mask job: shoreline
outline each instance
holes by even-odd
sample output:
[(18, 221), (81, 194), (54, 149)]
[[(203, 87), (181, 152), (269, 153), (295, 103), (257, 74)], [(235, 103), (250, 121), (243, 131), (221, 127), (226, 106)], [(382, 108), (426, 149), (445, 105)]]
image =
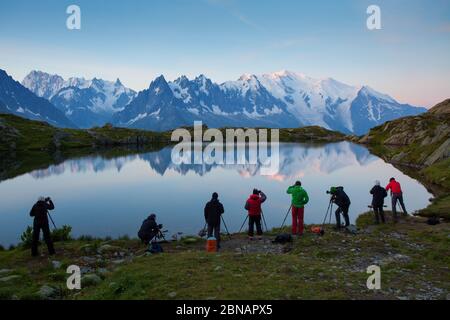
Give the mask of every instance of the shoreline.
[[(334, 231), (330, 225), (325, 225), (325, 235), (321, 237), (312, 233), (308, 224), (304, 237), (283, 245), (271, 243), (277, 233), (288, 231), (289, 227), (282, 229), (274, 229), (264, 235), (264, 240), (248, 241), (245, 234), (233, 234), (230, 239), (224, 234), (220, 253), (205, 253), (205, 239), (189, 237), (162, 244), (165, 253), (149, 255), (145, 254), (145, 247), (136, 239), (103, 239), (87, 238), (56, 243), (57, 256), (48, 257), (45, 246), (41, 246), (42, 257), (32, 259), (28, 249), (18, 248), (11, 251), (0, 251), (0, 280), (3, 285), (0, 291), (0, 299), (55, 299), (59, 300), (126, 299), (241, 299), (245, 297), (258, 300), (283, 299), (397, 299), (448, 299), (450, 291), (448, 282), (450, 259), (447, 254), (450, 228), (448, 223), (432, 226), (427, 225), (422, 217), (410, 217), (402, 219), (395, 226), (391, 221), (391, 214), (387, 212), (387, 225), (373, 225), (373, 214), (362, 214), (357, 221), (359, 232), (355, 234)], [(79, 265), (82, 273), (82, 291), (70, 291), (64, 287), (67, 276), (66, 268), (72, 264)], [(365, 287), (367, 277), (366, 268), (373, 264), (380, 265), (382, 272), (382, 290), (370, 290)], [(263, 277), (269, 281), (257, 281)]]

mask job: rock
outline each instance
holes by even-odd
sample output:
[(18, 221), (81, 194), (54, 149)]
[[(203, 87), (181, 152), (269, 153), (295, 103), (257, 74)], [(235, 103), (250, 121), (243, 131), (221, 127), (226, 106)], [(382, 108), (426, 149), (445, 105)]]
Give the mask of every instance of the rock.
[(82, 259), (81, 260), (86, 263), (91, 264), (93, 264), (97, 262), (97, 259), (93, 257), (84, 256), (80, 258)]
[(82, 286), (85, 287), (97, 285), (103, 280), (97, 275), (95, 274), (86, 274), (88, 275), (84, 275), (81, 280), (82, 280)]
[(79, 248), (82, 253), (87, 254), (91, 254), (95, 252), (95, 250), (92, 245), (88, 244), (84, 245)]
[(60, 261), (54, 260), (53, 262), (52, 260), (52, 265), (54, 269), (58, 269), (61, 268), (61, 264), (62, 265)]
[(105, 268), (100, 268), (96, 271), (100, 274), (105, 274), (109, 272), (109, 270)]
[(117, 260), (113, 260), (112, 263), (118, 265), (118, 264), (122, 264), (126, 261), (124, 259), (121, 259)]
[(0, 282), (7, 282), (19, 279), (20, 278), (22, 278), (18, 275), (11, 275), (6, 277), (0, 278)]
[(118, 251), (122, 250), (122, 248), (115, 246), (107, 244), (103, 244), (105, 245), (100, 246), (97, 251), (101, 254), (111, 253), (118, 252)]
[(84, 266), (83, 265), (80, 269), (80, 271), (82, 275), (85, 274), (91, 273), (93, 270), (93, 268)]
[(219, 266), (215, 267), (214, 271), (218, 271), (222, 270), (222, 266)]
[(175, 292), (170, 292), (169, 294), (168, 292), (168, 297), (171, 298), (175, 298), (177, 295), (177, 293)]
[(52, 287), (47, 285), (43, 285), (37, 293), (38, 296), (42, 299), (46, 300), (51, 299), (56, 297), (58, 292), (57, 291), (56, 289)]
[(14, 270), (11, 269), (0, 269), (0, 275), (10, 273)]

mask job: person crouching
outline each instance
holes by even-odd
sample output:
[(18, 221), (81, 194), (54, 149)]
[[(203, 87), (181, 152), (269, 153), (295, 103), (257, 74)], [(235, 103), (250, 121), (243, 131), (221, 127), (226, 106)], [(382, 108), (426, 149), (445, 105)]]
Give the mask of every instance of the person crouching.
[(142, 242), (146, 245), (150, 245), (149, 244), (158, 233), (159, 231), (162, 227), (162, 225), (158, 225), (156, 221), (156, 215), (154, 214), (150, 214), (147, 219), (144, 220), (138, 232), (138, 236)]

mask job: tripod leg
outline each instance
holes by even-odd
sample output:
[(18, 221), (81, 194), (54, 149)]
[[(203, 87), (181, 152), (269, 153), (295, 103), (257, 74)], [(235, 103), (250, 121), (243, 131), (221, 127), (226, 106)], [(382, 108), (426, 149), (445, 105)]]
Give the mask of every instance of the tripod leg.
[[(331, 210), (330, 210), (332, 206), (332, 202), (330, 200), (330, 202), (327, 209), (326, 214), (323, 221), (322, 225), (322, 229), (325, 224), (327, 220), (328, 214), (332, 215), (331, 214)], [(331, 217), (330, 218), (331, 220)]]
[(261, 214), (263, 221), (266, 231), (267, 233), (269, 231), (267, 227), (267, 226), (266, 222), (265, 217), (262, 210), (261, 209)]
[(332, 218), (333, 208), (333, 203), (331, 202), (330, 206), (329, 221), (329, 225), (331, 225)]
[(290, 211), (291, 211), (292, 205), (291, 205), (288, 210), (282, 224), (280, 228), (281, 229), (283, 228), (285, 223)]
[(242, 228), (240, 228), (238, 233), (241, 233), (242, 229), (244, 226), (248, 218), (248, 215), (247, 215), (241, 227)]
[(226, 230), (227, 234), (231, 240), (231, 234), (230, 234), (224, 219), (221, 215), (221, 217), (222, 221)]

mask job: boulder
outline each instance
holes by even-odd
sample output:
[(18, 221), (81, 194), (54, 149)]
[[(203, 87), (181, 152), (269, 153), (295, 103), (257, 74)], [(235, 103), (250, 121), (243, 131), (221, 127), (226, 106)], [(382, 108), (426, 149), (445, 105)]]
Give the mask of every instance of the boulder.
[(11, 273), (13, 270), (11, 269), (0, 269), (0, 275)]
[(85, 254), (91, 254), (95, 252), (95, 250), (91, 244), (87, 244), (85, 245), (84, 245), (79, 248), (82, 253)]
[(48, 285), (43, 285), (37, 293), (38, 296), (42, 299), (46, 300), (54, 298), (57, 296), (58, 292), (56, 289)]
[(123, 250), (120, 247), (107, 244), (105, 244), (101, 246), (97, 250), (99, 254), (106, 254), (110, 253), (111, 254), (115, 254), (113, 253)]
[(54, 269), (58, 269), (61, 268), (62, 264), (60, 261), (54, 260), (53, 262), (52, 260), (52, 265)]
[(8, 282), (22, 278), (18, 275), (11, 275), (9, 276), (8, 276), (0, 278), (0, 282)]
[(100, 284), (102, 280), (98, 275), (94, 274), (86, 274), (88, 275), (84, 275), (81, 280), (82, 287), (86, 287), (93, 286)]

